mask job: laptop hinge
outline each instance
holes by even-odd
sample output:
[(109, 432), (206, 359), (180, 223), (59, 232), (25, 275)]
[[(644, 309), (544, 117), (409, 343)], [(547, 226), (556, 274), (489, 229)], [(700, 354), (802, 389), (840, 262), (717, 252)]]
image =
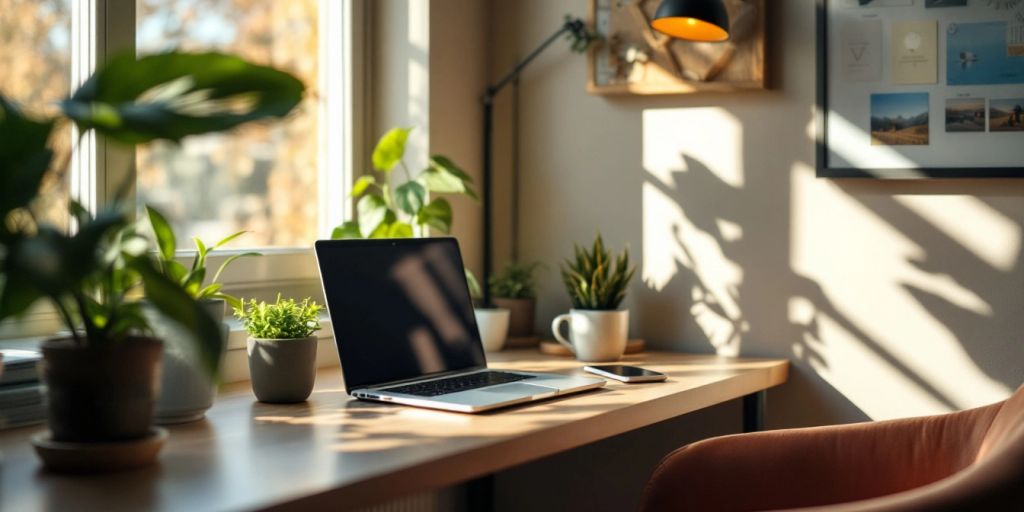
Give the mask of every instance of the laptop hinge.
[(378, 384), (361, 386), (350, 390), (350, 393), (355, 391), (373, 388), (377, 389), (391, 387), (419, 381), (432, 380), (460, 374), (470, 373), (488, 369), (485, 364), (480, 366), (457, 370), (453, 370), (429, 375), (397, 380)]

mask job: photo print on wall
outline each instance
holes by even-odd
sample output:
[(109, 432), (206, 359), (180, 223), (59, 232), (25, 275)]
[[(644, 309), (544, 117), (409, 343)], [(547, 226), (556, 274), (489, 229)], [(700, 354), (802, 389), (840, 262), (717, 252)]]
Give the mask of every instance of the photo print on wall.
[(946, 132), (986, 132), (986, 117), (985, 98), (950, 98), (946, 100), (945, 115), (945, 126)]
[(947, 30), (947, 85), (987, 85), (1024, 83), (1024, 58), (1010, 56), (1007, 38), (1007, 22), (985, 22), (981, 23), (949, 23)]
[(929, 93), (884, 93), (886, 94), (871, 94), (871, 145), (929, 145)]
[(1024, 97), (1019, 98), (1001, 99), (994, 99), (990, 100), (989, 113), (989, 121), (990, 131), (995, 132), (1024, 132)]

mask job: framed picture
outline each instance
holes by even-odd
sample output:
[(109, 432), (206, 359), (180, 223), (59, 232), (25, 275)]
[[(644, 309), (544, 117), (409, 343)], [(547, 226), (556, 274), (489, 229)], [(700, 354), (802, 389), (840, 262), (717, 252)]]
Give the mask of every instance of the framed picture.
[(677, 40), (656, 32), (650, 26), (650, 22), (661, 0), (589, 0), (590, 25), (601, 37), (601, 43), (591, 47), (589, 54), (587, 91), (592, 94), (609, 95), (633, 94), (642, 95), (681, 94), (711, 91), (726, 92), (766, 88), (765, 61), (766, 0), (723, 0), (730, 17), (730, 40), (724, 43), (702, 43)]
[(817, 176), (837, 178), (853, 177), (903, 179), (936, 178), (1024, 177), (1024, 54), (1024, 0), (817, 0), (817, 108), (816, 112)]

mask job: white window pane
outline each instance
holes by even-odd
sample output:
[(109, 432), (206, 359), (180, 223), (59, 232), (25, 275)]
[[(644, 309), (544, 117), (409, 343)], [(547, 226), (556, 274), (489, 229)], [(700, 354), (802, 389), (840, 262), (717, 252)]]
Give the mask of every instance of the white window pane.
[(236, 54), (249, 60), (287, 70), (302, 79), (310, 93), (293, 115), (285, 121), (245, 127), (230, 133), (187, 138), (180, 146), (162, 142), (137, 150), (137, 195), (139, 203), (155, 206), (167, 215), (179, 238), (198, 236), (209, 243), (236, 231), (247, 230), (247, 234), (230, 244), (234, 247), (308, 247), (317, 236), (318, 220), (317, 74), (319, 70), (317, 0), (138, 0), (136, 44), (139, 55), (177, 48), (190, 51), (221, 51)]
[[(0, 92), (7, 98), (19, 104), (27, 113), (37, 116), (53, 116), (56, 112), (56, 103), (68, 96), (70, 79), (71, 37), (70, 0), (0, 0)], [(65, 180), (44, 182), (40, 199), (34, 207), (37, 213), (47, 220), (63, 227), (67, 222), (68, 182), (65, 175)], [(70, 127), (64, 123), (55, 132), (50, 145), (55, 151), (55, 162), (64, 162), (70, 150)]]

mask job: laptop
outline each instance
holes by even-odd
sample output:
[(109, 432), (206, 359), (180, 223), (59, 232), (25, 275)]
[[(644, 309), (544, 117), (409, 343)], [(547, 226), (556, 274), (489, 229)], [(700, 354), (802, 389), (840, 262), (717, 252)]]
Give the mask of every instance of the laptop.
[(332, 240), (316, 241), (315, 250), (327, 304), (331, 318), (347, 394), (357, 398), (458, 412), (473, 413), (599, 388), (606, 382), (602, 379), (555, 374), (492, 369), (488, 367), (474, 314), (459, 247), (455, 238), (419, 238), (415, 239)]

